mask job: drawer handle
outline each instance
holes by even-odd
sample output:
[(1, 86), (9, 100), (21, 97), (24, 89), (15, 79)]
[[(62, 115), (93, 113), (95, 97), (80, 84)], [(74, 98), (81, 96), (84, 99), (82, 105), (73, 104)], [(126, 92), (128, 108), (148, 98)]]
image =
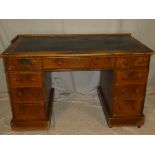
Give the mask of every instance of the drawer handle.
[(17, 78), (14, 80), (19, 83), (20, 83), (20, 80)]
[(22, 95), (22, 93), (20, 92), (18, 92), (18, 97), (21, 97)]
[(90, 62), (94, 65), (98, 65), (97, 64), (96, 60), (92, 60), (92, 62)]
[(31, 81), (34, 81), (32, 82), (36, 81), (36, 78), (32, 78)]
[(141, 79), (142, 78), (142, 74), (138, 74), (136, 78), (137, 79)]
[(140, 93), (138, 89), (135, 89), (135, 93), (137, 94), (141, 94)]
[(62, 60), (59, 59), (55, 62), (59, 65), (62, 65)]
[(141, 65), (142, 64), (144, 63), (144, 59), (140, 58), (137, 60), (137, 63)]

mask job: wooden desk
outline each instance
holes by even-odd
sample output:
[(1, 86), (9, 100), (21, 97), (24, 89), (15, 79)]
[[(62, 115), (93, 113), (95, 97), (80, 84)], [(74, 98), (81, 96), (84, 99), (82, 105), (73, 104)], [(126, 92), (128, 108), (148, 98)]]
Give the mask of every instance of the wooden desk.
[(93, 34), (89, 35), (19, 35), (12, 40), (12, 44), (2, 53), (4, 60), (12, 110), (13, 117), (11, 123), (12, 130), (44, 129), (49, 127), (52, 110), (52, 102), (54, 89), (50, 87), (51, 83), (50, 72), (55, 71), (100, 70), (101, 72), (100, 84), (98, 87), (98, 92), (105, 115), (109, 127), (129, 125), (136, 125), (140, 127), (144, 122), (144, 118), (143, 111), (147, 80), (149, 68), (150, 56), (153, 51), (135, 39), (129, 34)]

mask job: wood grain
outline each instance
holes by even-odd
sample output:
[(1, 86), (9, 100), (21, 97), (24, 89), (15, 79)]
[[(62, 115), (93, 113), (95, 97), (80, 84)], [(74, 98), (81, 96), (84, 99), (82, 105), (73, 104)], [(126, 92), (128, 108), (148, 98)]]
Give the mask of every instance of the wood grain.
[(51, 115), (53, 111), (53, 92), (51, 78), (51, 71), (64, 71), (87, 70), (101, 70), (100, 83), (98, 87), (98, 92), (103, 110), (109, 127), (118, 126), (135, 125), (140, 126), (144, 124), (144, 117), (143, 112), (145, 97), (148, 74), (149, 70), (150, 56), (153, 52), (150, 48), (136, 40), (129, 34), (81, 34), (77, 35), (73, 34), (61, 35), (32, 35), (18, 35), (13, 39), (11, 44), (1, 55), (4, 59), (4, 63), (6, 70), (6, 74), (13, 116), (11, 123), (11, 126), (13, 130), (45, 129), (49, 127)]

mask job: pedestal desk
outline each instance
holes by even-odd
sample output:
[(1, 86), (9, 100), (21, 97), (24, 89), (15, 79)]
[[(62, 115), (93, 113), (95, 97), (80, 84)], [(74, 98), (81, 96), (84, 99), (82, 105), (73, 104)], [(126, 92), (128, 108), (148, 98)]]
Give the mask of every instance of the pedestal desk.
[(44, 129), (49, 128), (53, 105), (52, 103), (54, 90), (51, 86), (51, 77), (50, 75), (52, 71), (67, 71), (90, 70), (97, 70), (101, 71), (100, 78), (100, 83), (98, 87), (98, 93), (105, 116), (109, 127), (118, 126), (135, 125), (139, 127), (144, 124), (144, 118), (143, 111), (149, 67), (150, 56), (153, 51), (135, 39), (129, 34), (87, 34), (71, 35), (18, 35), (13, 39), (11, 44), (2, 54), (4, 61), (12, 111), (13, 117), (11, 121), (11, 129), (18, 130)]

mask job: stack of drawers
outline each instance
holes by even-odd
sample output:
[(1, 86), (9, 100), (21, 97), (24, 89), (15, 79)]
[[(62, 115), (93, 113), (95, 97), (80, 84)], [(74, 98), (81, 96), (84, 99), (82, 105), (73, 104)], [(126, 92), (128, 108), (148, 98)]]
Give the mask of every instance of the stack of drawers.
[(130, 56), (128, 57), (123, 57), (117, 58), (116, 65), (117, 69), (115, 71), (115, 83), (114, 90), (113, 107), (113, 111), (112, 113), (114, 117), (135, 116), (142, 116), (143, 114), (143, 108), (145, 96), (145, 92), (147, 81), (149, 61), (149, 56), (140, 56), (134, 57)]
[(36, 121), (42, 121), (46, 119), (45, 99), (44, 94), (44, 82), (42, 73), (41, 68), (41, 62), (39, 58), (6, 58), (5, 61), (8, 80), (8, 86), (10, 90), (10, 93), (13, 116), (13, 122)]

